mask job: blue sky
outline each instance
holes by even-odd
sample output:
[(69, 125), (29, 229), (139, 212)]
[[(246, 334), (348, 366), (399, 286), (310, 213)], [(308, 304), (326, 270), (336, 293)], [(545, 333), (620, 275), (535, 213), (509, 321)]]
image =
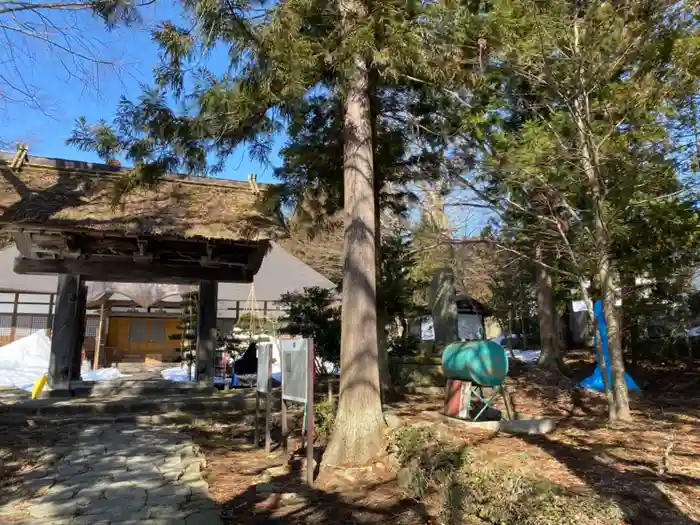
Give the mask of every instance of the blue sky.
[[(8, 49), (15, 49), (18, 68), (0, 67), (0, 75), (9, 78), (21, 77), (22, 84), (30, 86), (36, 94), (37, 104), (11, 103), (0, 109), (0, 138), (11, 143), (20, 140), (29, 144), (30, 155), (90, 161), (99, 161), (97, 156), (65, 144), (77, 117), (85, 116), (90, 123), (103, 118), (110, 122), (122, 94), (134, 100), (139, 94), (141, 84), (152, 84), (152, 68), (157, 62), (157, 47), (150, 41), (149, 30), (165, 19), (179, 20), (179, 8), (167, 2), (158, 2), (141, 11), (143, 22), (134, 26), (106, 31), (100, 20), (94, 18), (88, 12), (77, 15), (51, 15), (57, 26), (70, 28), (76, 36), (68, 42), (72, 48), (96, 56), (104, 57), (113, 64), (97, 66), (85, 60), (74, 61), (64, 52), (51, 51), (44, 43), (18, 35), (8, 34)], [(225, 171), (219, 176), (235, 179), (245, 179), (249, 173), (257, 173), (259, 182), (273, 182), (273, 167), (282, 164), (277, 153), (287, 138), (279, 136), (268, 163), (263, 164), (251, 159), (243, 147), (230, 158)], [(214, 56), (206, 63), (215, 70), (226, 69), (225, 56)], [(8, 53), (0, 50), (0, 62), (5, 63)], [(68, 71), (77, 71), (81, 78), (72, 78)]]
[[(67, 27), (68, 39), (58, 41), (63, 45), (85, 54), (107, 60), (110, 64), (97, 66), (89, 61), (73, 59), (65, 52), (53, 50), (39, 40), (26, 38), (17, 34), (0, 32), (0, 143), (27, 142), (30, 155), (99, 162), (96, 155), (65, 144), (78, 117), (85, 117), (90, 123), (102, 119), (111, 121), (121, 96), (136, 100), (141, 91), (141, 85), (152, 85), (152, 67), (158, 62), (157, 48), (150, 40), (150, 30), (165, 20), (182, 21), (177, 1), (163, 0), (141, 10), (142, 22), (131, 27), (120, 27), (107, 32), (102, 22), (89, 13), (51, 14), (51, 21), (59, 28)], [(257, 173), (259, 182), (274, 182), (273, 169), (281, 164), (279, 152), (287, 137), (282, 135), (277, 138), (267, 164), (251, 159), (244, 147), (229, 158), (225, 170), (218, 177), (243, 180), (251, 173)], [(485, 225), (486, 215), (480, 210), (448, 208), (451, 220), (459, 235), (473, 235)], [(3, 80), (9, 80), (19, 86), (27, 86), (37, 103), (18, 102), (2, 105)], [(228, 65), (225, 52), (219, 52), (204, 60), (208, 68), (217, 73), (225, 72)]]

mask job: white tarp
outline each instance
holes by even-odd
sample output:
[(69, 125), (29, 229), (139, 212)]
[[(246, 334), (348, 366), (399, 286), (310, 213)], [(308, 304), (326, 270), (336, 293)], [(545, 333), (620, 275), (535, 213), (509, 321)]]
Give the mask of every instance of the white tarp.
[[(44, 375), (48, 373), (50, 356), (51, 340), (44, 329), (35, 333), (4, 346), (0, 348), (0, 386), (9, 386), (27, 390), (31, 390), (35, 381)], [(127, 377), (117, 369), (112, 368), (108, 369), (97, 369), (85, 373), (81, 378), (86, 381), (97, 381)]]
[(536, 363), (539, 359), (541, 352), (542, 351), (537, 349), (531, 350), (518, 350), (514, 349), (512, 351), (515, 358), (520, 361), (527, 363)]
[(190, 285), (179, 285), (146, 283), (95, 282), (91, 280), (88, 284), (88, 302), (93, 302), (105, 296), (115, 293), (119, 293), (131, 299), (143, 308), (147, 308), (170, 296), (187, 294), (196, 291), (197, 287)]
[[(523, 350), (513, 349), (509, 357), (513, 357), (521, 362), (530, 363), (536, 363), (539, 359), (541, 352), (539, 349), (529, 349)], [(505, 347), (507, 344), (507, 336), (502, 335), (489, 340), (499, 344)], [(512, 334), (509, 338), (517, 340), (520, 336), (517, 334)]]

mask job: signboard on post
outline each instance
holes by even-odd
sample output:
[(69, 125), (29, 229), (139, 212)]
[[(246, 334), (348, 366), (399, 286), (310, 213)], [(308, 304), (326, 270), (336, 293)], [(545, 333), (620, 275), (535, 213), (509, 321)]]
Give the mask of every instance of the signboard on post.
[(256, 401), (255, 430), (254, 440), (257, 446), (259, 443), (259, 428), (258, 424), (260, 409), (260, 402), (261, 394), (265, 394), (265, 451), (270, 453), (271, 447), (271, 430), (270, 432), (272, 413), (271, 386), (273, 347), (273, 343), (259, 343), (257, 346), (257, 358)]
[(435, 340), (434, 322), (432, 316), (428, 316), (421, 319), (421, 326), (420, 330), (421, 336), (421, 340), (426, 341), (431, 341)]
[(280, 339), (281, 377), (282, 375), (282, 399), (288, 401), (293, 401), (301, 403), (307, 403), (308, 387), (308, 381), (310, 380), (309, 361), (309, 355), (310, 345), (309, 340), (301, 338), (295, 338), (293, 339)]
[(313, 455), (314, 447), (314, 383), (315, 357), (313, 340), (300, 338), (279, 339), (279, 346), (281, 363), (282, 397), (282, 417), (283, 451), (286, 457), (287, 451), (287, 437), (288, 433), (286, 404), (288, 400), (305, 404), (305, 421), (303, 425), (306, 436), (306, 454), (307, 458), (306, 467), (307, 481), (309, 485), (313, 485), (314, 459)]
[(272, 343), (259, 343), (257, 346), (257, 368), (256, 391), (262, 393), (267, 393), (269, 388), (269, 380), (271, 372), (272, 350)]

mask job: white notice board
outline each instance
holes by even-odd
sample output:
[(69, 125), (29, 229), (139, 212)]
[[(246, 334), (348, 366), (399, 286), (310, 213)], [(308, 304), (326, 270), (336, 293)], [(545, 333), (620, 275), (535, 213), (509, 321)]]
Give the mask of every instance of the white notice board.
[(313, 370), (309, 370), (309, 352), (313, 352), (311, 340), (300, 338), (292, 339), (280, 339), (279, 343), (281, 362), (282, 396), (283, 400), (293, 401), (303, 403), (307, 402), (308, 382), (313, 376)]
[(433, 316), (428, 316), (421, 319), (421, 340), (426, 341), (430, 341), (435, 340), (434, 325)]
[(257, 367), (256, 390), (262, 393), (267, 393), (268, 391), (272, 354), (272, 343), (257, 343)]

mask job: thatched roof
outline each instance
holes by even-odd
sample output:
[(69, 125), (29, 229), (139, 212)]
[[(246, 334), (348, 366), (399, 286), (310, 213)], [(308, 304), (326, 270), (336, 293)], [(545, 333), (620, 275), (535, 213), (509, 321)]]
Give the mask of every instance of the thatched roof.
[(10, 225), (14, 228), (40, 228), (137, 236), (158, 236), (178, 238), (202, 238), (227, 241), (275, 239), (286, 235), (280, 216), (264, 216), (255, 206), (258, 192), (265, 187), (254, 183), (167, 175), (155, 189), (142, 189), (126, 194), (117, 206), (113, 205), (116, 185), (128, 170), (114, 166), (28, 156), (21, 165), (13, 167), (14, 154), (0, 152), (0, 227)]
[(297, 258), (334, 283), (341, 284), (343, 275), (343, 232), (334, 230), (327, 232), (322, 232), (311, 238), (302, 231), (292, 231), (289, 238), (280, 241), (281, 246)]

